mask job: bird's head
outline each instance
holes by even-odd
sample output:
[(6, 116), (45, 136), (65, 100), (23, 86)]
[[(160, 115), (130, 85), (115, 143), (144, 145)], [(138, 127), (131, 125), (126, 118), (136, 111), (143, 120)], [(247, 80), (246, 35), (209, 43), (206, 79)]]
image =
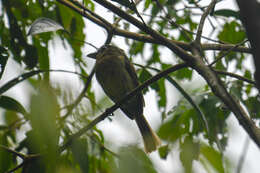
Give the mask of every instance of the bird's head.
[(94, 59), (98, 59), (101, 58), (105, 55), (111, 55), (113, 56), (124, 55), (124, 51), (116, 46), (112, 45), (104, 45), (97, 50), (99, 51), (86, 55), (89, 57)]

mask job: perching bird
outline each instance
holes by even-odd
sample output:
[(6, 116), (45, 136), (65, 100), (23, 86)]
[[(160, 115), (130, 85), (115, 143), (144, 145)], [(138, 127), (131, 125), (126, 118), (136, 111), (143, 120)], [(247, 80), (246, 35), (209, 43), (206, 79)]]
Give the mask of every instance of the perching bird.
[[(138, 79), (134, 67), (128, 59), (123, 50), (115, 46), (109, 45), (105, 45), (100, 48), (97, 52), (87, 55), (96, 59), (96, 77), (98, 81), (102, 87), (107, 96), (111, 99), (116, 103), (135, 88), (139, 85)], [(153, 131), (145, 118), (143, 114), (144, 100), (141, 91), (124, 103), (120, 108), (130, 119), (135, 120), (143, 137), (144, 145), (145, 152), (149, 153), (157, 149), (161, 142), (158, 136)]]

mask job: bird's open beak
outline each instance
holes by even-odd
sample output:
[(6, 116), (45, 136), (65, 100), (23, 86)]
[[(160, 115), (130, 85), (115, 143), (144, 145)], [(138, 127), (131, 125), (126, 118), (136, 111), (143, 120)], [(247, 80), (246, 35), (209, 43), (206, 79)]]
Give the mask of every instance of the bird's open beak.
[(91, 58), (96, 59), (97, 52), (93, 52), (95, 53), (91, 53), (87, 55), (87, 56)]

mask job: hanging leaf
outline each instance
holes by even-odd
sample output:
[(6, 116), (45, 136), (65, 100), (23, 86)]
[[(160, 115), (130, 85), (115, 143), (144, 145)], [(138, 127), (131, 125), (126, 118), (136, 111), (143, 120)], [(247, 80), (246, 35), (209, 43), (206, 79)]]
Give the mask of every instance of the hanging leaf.
[(84, 139), (77, 139), (72, 142), (72, 146), (71, 147), (73, 156), (76, 161), (79, 165), (81, 170), (82, 170), (82, 173), (88, 173), (89, 171), (89, 157), (87, 151), (88, 153), (87, 149), (88, 145), (87, 147), (87, 141)]
[(27, 113), (26, 112), (24, 108), (19, 102), (12, 98), (7, 96), (0, 96), (0, 107), (5, 108), (5, 109), (13, 111), (22, 113), (23, 114)]
[(62, 26), (58, 23), (48, 18), (40, 18), (38, 19), (32, 23), (32, 24), (27, 35), (33, 35), (46, 32), (61, 30), (65, 30), (63, 26)]
[(8, 56), (9, 56), (8, 53), (7, 49), (2, 46), (0, 46), (0, 80), (1, 78), (3, 73), (7, 62)]

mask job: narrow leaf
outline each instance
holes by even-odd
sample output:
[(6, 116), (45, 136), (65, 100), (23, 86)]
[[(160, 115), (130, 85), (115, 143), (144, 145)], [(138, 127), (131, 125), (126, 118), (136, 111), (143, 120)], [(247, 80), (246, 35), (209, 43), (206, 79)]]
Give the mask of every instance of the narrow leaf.
[(0, 94), (2, 94), (14, 86), (30, 77), (31, 77), (44, 71), (40, 70), (35, 70), (37, 71), (33, 71), (26, 73), (25, 73), (7, 82), (7, 83), (0, 87)]
[(7, 96), (0, 96), (0, 107), (5, 108), (5, 109), (17, 112), (24, 113), (22, 114), (26, 113), (25, 109), (24, 108), (19, 102), (12, 98)]
[(1, 78), (3, 73), (7, 62), (8, 56), (7, 48), (6, 50), (4, 47), (0, 46), (0, 80)]
[(228, 9), (223, 9), (219, 10), (216, 10), (214, 13), (214, 15), (222, 16), (227, 17), (233, 17), (237, 19), (241, 19), (239, 17), (239, 12), (237, 11), (232, 10)]
[(27, 35), (33, 35), (46, 32), (54, 31), (61, 30), (59, 29), (65, 30), (63, 26), (62, 26), (56, 22), (48, 18), (40, 18), (38, 19), (32, 23), (32, 24)]

